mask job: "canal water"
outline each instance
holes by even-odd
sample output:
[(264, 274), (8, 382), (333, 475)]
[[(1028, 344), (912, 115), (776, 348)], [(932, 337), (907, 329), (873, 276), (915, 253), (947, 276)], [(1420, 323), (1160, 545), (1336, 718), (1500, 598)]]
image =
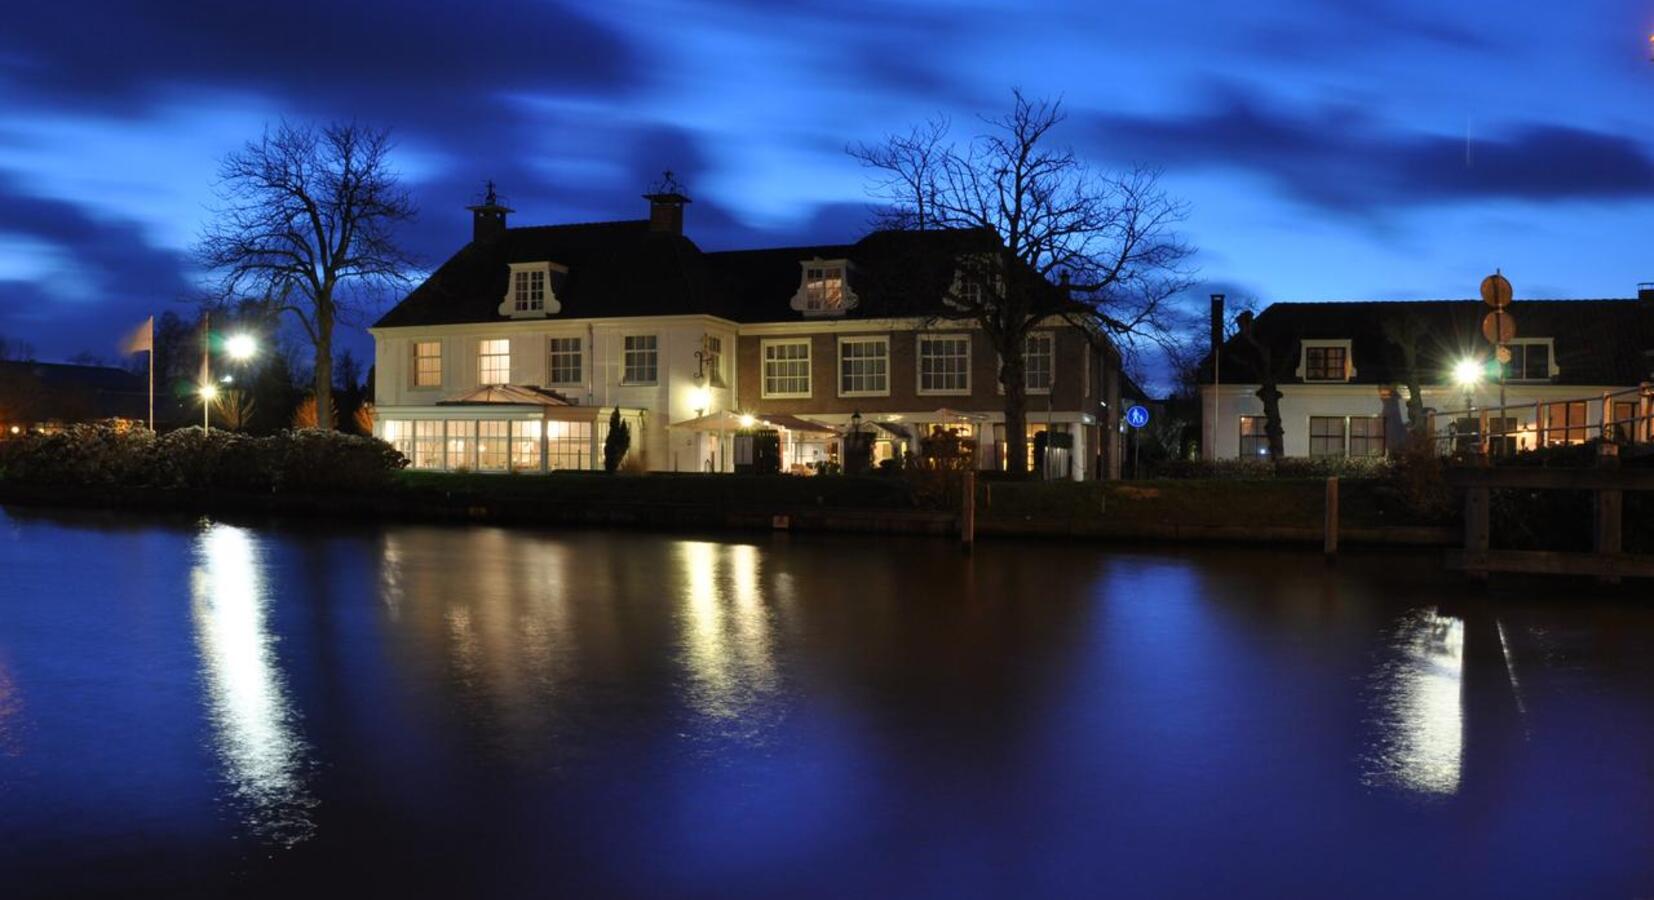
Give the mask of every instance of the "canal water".
[(967, 558), (949, 541), (852, 537), (714, 536), (232, 523), (0, 510), (0, 882), (4, 896), (424, 896), (503, 897), (1654, 896), (1654, 601), (1558, 581), (1469, 590), (1422, 555), (1349, 555), (1330, 568), (1317, 555), (1262, 549), (1163, 549), (988, 542)]

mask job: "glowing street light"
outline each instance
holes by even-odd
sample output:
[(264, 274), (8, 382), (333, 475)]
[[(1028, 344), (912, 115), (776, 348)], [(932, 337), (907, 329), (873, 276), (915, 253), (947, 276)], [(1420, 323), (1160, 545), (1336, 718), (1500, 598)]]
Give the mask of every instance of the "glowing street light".
[(1468, 391), (1474, 388), (1482, 379), (1484, 372), (1482, 364), (1473, 358), (1465, 358), (1456, 363), (1453, 369), (1453, 375), (1455, 382)]
[(211, 402), (218, 396), (219, 391), (216, 385), (211, 383), (207, 383), (200, 386), (199, 393), (203, 400)]
[(231, 336), (225, 342), (224, 348), (228, 356), (233, 360), (242, 361), (249, 359), (257, 352), (257, 344), (251, 336), (243, 333)]

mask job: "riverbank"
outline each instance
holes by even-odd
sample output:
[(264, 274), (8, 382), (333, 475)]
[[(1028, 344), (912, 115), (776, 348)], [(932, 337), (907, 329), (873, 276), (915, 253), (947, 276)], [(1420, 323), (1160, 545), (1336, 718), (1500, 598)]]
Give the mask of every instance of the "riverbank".
[[(457, 522), (534, 526), (633, 528), (647, 530), (774, 530), (951, 536), (959, 533), (956, 511), (924, 507), (904, 479), (673, 474), (607, 476), (599, 474), (489, 475), (399, 472), (384, 489), (314, 493), (152, 488), (112, 485), (86, 486), (36, 485), (0, 480), (0, 503), (181, 512), (212, 515), (279, 515), (351, 520)], [(1024, 537), (1154, 541), (1319, 544), (1322, 539), (1324, 482), (1316, 478), (1262, 481), (1183, 480), (1093, 483), (984, 483), (978, 487), (977, 534), (982, 537)], [(1340, 540), (1353, 544), (1448, 546), (1457, 542), (1457, 531), (1444, 524), (1409, 521), (1380, 481), (1354, 480), (1343, 483)]]

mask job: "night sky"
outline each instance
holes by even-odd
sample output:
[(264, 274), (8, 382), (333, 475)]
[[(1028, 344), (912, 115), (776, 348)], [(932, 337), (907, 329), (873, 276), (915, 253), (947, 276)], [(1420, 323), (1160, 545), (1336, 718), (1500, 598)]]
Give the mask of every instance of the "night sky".
[(210, 207), (217, 160), (278, 119), (355, 119), (396, 129), (399, 166), (421, 210), (405, 244), (432, 267), (469, 238), (468, 204), (493, 177), (521, 225), (644, 215), (640, 194), (663, 168), (675, 169), (693, 197), (687, 231), (705, 249), (853, 239), (869, 218), (862, 171), (842, 150), (942, 111), (967, 135), (975, 114), (1005, 110), (1012, 88), (1064, 98), (1071, 116), (1061, 136), (1098, 165), (1155, 164), (1192, 210), (1185, 234), (1197, 246), (1201, 285), (1270, 300), (1471, 296), (1481, 276), (1501, 266), (1522, 297), (1629, 296), (1654, 270), (1644, 251), (1654, 213), (1654, 64), (1648, 61), (1654, 2), (1398, 2), (1394, 0), (1255, 0), (1245, 3), (1139, 2), (1008, 3), (838, 2), (455, 3), (294, 0), (282, 3), (59, 2), (11, 4), (0, 29), (0, 335), (32, 343), (43, 360), (87, 351), (113, 359), (118, 333), (148, 313), (184, 307), (199, 279), (187, 253)]

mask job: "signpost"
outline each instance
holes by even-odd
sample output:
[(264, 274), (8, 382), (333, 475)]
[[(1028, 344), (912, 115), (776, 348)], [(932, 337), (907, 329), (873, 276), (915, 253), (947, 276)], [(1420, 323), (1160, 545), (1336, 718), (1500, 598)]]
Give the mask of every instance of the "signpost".
[(1140, 465), (1139, 436), (1141, 429), (1147, 425), (1150, 419), (1150, 411), (1142, 405), (1133, 405), (1127, 409), (1125, 416), (1126, 423), (1133, 429), (1133, 478), (1136, 479), (1140, 473)]
[(1480, 292), (1484, 302), (1492, 311), (1485, 315), (1482, 324), (1482, 334), (1494, 349), (1494, 358), (1498, 366), (1499, 394), (1498, 423), (1501, 453), (1507, 449), (1504, 445), (1508, 439), (1506, 409), (1506, 366), (1512, 358), (1508, 345), (1516, 336), (1516, 322), (1507, 310), (1513, 299), (1513, 288), (1509, 281), (1498, 270), (1493, 274), (1483, 279), (1480, 286)]

